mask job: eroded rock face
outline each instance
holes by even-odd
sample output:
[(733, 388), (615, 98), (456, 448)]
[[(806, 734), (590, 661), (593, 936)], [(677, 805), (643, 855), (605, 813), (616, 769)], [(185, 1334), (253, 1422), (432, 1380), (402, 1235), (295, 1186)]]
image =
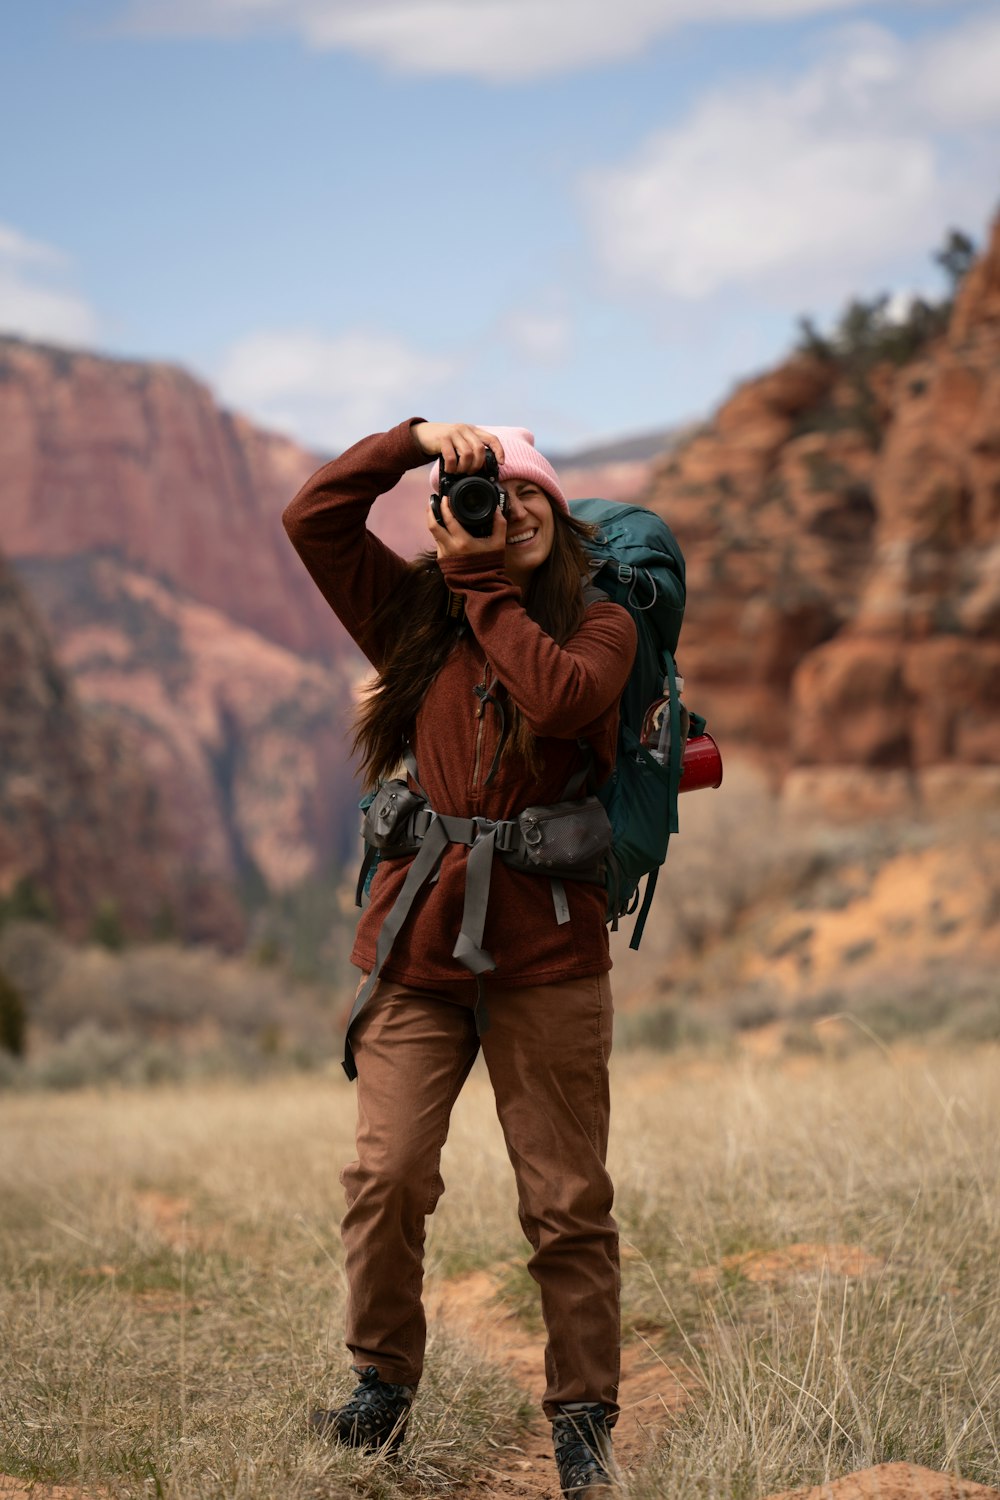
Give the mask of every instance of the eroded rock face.
[[(914, 772), (918, 787), (926, 769), (946, 763), (978, 768), (995, 762), (1000, 752), (1000, 319), (989, 312), (1000, 296), (1000, 229), (992, 250), (974, 271), (975, 282), (957, 304), (949, 336), (897, 377), (891, 414), (872, 474), (872, 491), (877, 514), (871, 557), (853, 615), (838, 634), (799, 666), (792, 681), (793, 756), (800, 765), (854, 764), (866, 767), (906, 767)], [(978, 306), (985, 314), (978, 322), (971, 315)]]
[(833, 361), (801, 356), (739, 389), (701, 433), (662, 463), (645, 498), (672, 524), (688, 554), (689, 603), (681, 654), (691, 698), (731, 748), (764, 751), (779, 776), (795, 770), (796, 785), (818, 787), (825, 769), (877, 780), (892, 773), (911, 807), (944, 784), (933, 768), (966, 766), (974, 784), (1000, 755), (1000, 222), (989, 249), (971, 272), (957, 301), (948, 333), (903, 367), (877, 366), (860, 379)]
[(0, 895), (5, 895), (20, 881), (29, 881), (52, 902), (53, 913), (70, 936), (85, 937), (99, 911), (112, 904), (124, 934), (144, 935), (166, 924), (183, 936), (210, 938), (228, 947), (242, 940), (243, 919), (227, 887), (185, 869), (157, 783), (145, 764), (138, 738), (110, 715), (88, 712), (57, 659), (38, 616), (6, 562), (0, 561)]
[(344, 639), (324, 600), (302, 588), (301, 565), (289, 546), (280, 522), (282, 508), (321, 459), (296, 444), (219, 409), (207, 387), (170, 366), (113, 360), (0, 338), (0, 473), (3, 477), (3, 542), (9, 557), (70, 557), (105, 549), (175, 585), (190, 598), (207, 603), (272, 640), (303, 653), (322, 654)]
[(848, 618), (871, 547), (874, 513), (870, 486), (875, 457), (864, 435), (848, 427), (828, 433), (808, 428), (818, 403), (828, 400), (836, 385), (836, 369), (823, 361), (802, 357), (738, 390), (709, 425), (662, 463), (645, 498), (673, 527), (687, 555), (688, 598), (681, 657), (692, 703), (707, 713), (719, 738), (787, 760), (789, 684), (799, 662), (818, 645), (835, 635)]
[[(353, 862), (357, 851), (357, 800), (345, 741), (354, 686), (364, 664), (289, 545), (280, 520), (282, 509), (322, 457), (219, 409), (209, 391), (182, 371), (0, 339), (0, 466), (4, 542), (41, 609), (61, 663), (73, 679), (79, 702), (120, 728), (162, 809), (162, 832), (199, 897), (192, 913), (208, 936), (226, 940), (241, 921), (233, 892), (238, 879), (261, 877), (271, 889), (283, 889), (340, 861)], [(403, 550), (424, 545), (426, 491), (406, 488), (376, 508), (381, 531), (400, 527)], [(64, 866), (93, 861), (68, 830), (58, 857)], [(208, 885), (225, 892), (224, 911), (204, 894)], [(50, 886), (64, 879), (52, 869)]]
[(349, 671), (305, 659), (107, 554), (23, 563), (21, 569), (59, 637), (61, 658), (71, 671), (80, 699), (128, 726), (165, 806), (173, 838), (187, 865), (231, 885), (239, 879), (260, 876), (271, 889), (285, 889), (353, 854), (357, 839), (356, 808), (345, 739), (353, 687)]

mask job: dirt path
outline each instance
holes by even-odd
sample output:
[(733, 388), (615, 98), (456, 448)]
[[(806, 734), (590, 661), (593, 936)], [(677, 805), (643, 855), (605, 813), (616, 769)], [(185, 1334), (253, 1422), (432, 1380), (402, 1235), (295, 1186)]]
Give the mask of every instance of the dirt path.
[(815, 1487), (785, 1492), (769, 1497), (769, 1500), (1000, 1500), (1000, 1492), (990, 1487), (958, 1479), (951, 1475), (904, 1462), (882, 1464)]
[[(561, 1500), (552, 1453), (550, 1430), (539, 1409), (543, 1385), (544, 1336), (528, 1333), (497, 1298), (501, 1278), (487, 1271), (475, 1271), (441, 1284), (428, 1298), (430, 1312), (445, 1317), (452, 1326), (463, 1325), (489, 1359), (506, 1367), (516, 1382), (533, 1398), (540, 1411), (518, 1445), (498, 1446), (468, 1485), (453, 1493), (462, 1500)], [(625, 1474), (645, 1458), (673, 1417), (688, 1402), (694, 1378), (685, 1367), (664, 1362), (638, 1332), (626, 1338), (622, 1347), (621, 1414), (615, 1430), (615, 1454)], [(896, 1462), (845, 1475), (826, 1484), (770, 1496), (767, 1500), (1000, 1500), (1000, 1491), (909, 1463)], [(795, 1245), (778, 1254), (735, 1257), (750, 1279), (781, 1280), (792, 1274), (835, 1265), (843, 1275), (861, 1275), (879, 1264), (856, 1247)]]
[[(505, 1366), (515, 1380), (538, 1404), (538, 1415), (518, 1445), (495, 1448), (491, 1462), (485, 1462), (473, 1481), (455, 1494), (470, 1500), (492, 1500), (492, 1496), (537, 1500), (560, 1500), (549, 1425), (541, 1414), (540, 1404), (544, 1383), (543, 1361), (544, 1337), (526, 1332), (515, 1317), (495, 1301), (500, 1279), (486, 1271), (475, 1271), (441, 1284), (430, 1298), (430, 1311), (446, 1317), (452, 1325), (463, 1324), (490, 1359)], [(692, 1377), (684, 1368), (667, 1365), (638, 1333), (626, 1338), (622, 1349), (621, 1414), (615, 1430), (615, 1453), (621, 1467), (626, 1472), (655, 1446), (660, 1430), (688, 1400)]]

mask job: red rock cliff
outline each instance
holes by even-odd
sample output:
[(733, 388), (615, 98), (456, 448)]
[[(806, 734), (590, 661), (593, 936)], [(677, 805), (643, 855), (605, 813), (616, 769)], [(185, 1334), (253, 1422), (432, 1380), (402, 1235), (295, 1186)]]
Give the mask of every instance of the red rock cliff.
[(185, 870), (160, 788), (146, 766), (134, 734), (111, 716), (88, 712), (57, 661), (39, 617), (6, 562), (0, 559), (0, 896), (7, 896), (19, 882), (28, 882), (50, 902), (54, 915), (71, 935), (85, 937), (99, 912), (112, 902), (124, 933), (142, 934), (169, 929), (189, 938), (210, 938), (227, 946), (240, 942), (243, 916), (226, 888)]
[(763, 752), (787, 781), (789, 793), (861, 813), (1000, 793), (1000, 380), (1000, 221), (991, 244), (968, 276), (946, 332), (904, 365), (878, 364), (860, 380), (836, 358), (796, 356), (775, 371), (742, 385), (705, 428), (662, 464), (645, 499), (670, 520), (689, 556), (689, 605), (681, 656), (692, 703), (706, 711), (720, 737), (732, 747)]
[(302, 588), (302, 566), (288, 545), (279, 521), (282, 507), (321, 459), (292, 442), (218, 408), (209, 390), (184, 372), (165, 365), (116, 360), (0, 339), (0, 472), (3, 476), (2, 542), (10, 557), (68, 557), (104, 549), (167, 580), (193, 599), (210, 604), (268, 638), (303, 653), (321, 653), (343, 639), (319, 593)]

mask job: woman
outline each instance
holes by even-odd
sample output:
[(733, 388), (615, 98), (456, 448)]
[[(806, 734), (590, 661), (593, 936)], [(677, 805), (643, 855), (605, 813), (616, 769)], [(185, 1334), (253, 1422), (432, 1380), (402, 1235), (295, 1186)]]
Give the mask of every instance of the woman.
[[(343, 1407), (314, 1414), (313, 1425), (333, 1440), (370, 1448), (399, 1445), (422, 1366), (426, 1326), (421, 1298), (424, 1225), (444, 1188), (438, 1167), (453, 1105), (481, 1045), (515, 1174), (521, 1224), (533, 1249), (528, 1268), (539, 1286), (547, 1331), (545, 1412), (551, 1418), (563, 1492), (578, 1497), (608, 1493), (619, 1364), (618, 1251), (606, 1158), (612, 1013), (604, 889), (575, 879), (557, 888), (496, 858), (488, 868), (485, 913), (469, 941), (472, 878), (495, 824), (604, 780), (613, 769), (620, 697), (635, 654), (635, 627), (626, 611), (604, 599), (585, 600), (587, 528), (571, 517), (558, 478), (525, 430), (411, 420), (355, 445), (312, 477), (284, 512), (286, 530), (320, 590), (379, 674), (359, 714), (355, 741), (369, 786), (393, 774), (408, 746), (427, 802), (448, 828), (474, 831), (444, 847), (436, 880), (421, 887), (387, 956), (376, 947), (414, 860), (396, 857), (379, 862), (351, 958), (366, 976), (382, 963), (348, 1038), (358, 1080), (357, 1159), (341, 1174), (348, 1204), (342, 1226), (349, 1291), (346, 1338), (360, 1383)], [(436, 458), (449, 475), (482, 470), (490, 448), (497, 462), (507, 510), (497, 509), (489, 537), (475, 537), (458, 524), (443, 496), (440, 522), (426, 510), (435, 552), (407, 564), (365, 528), (369, 508), (409, 469)]]

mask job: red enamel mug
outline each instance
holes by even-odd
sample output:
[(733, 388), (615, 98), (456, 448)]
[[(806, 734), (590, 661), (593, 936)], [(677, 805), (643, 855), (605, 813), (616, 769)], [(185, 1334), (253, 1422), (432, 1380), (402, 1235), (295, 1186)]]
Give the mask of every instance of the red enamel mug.
[(706, 788), (716, 788), (721, 785), (723, 777), (723, 765), (720, 750), (711, 734), (704, 733), (686, 740), (683, 750), (679, 788), (680, 793)]

